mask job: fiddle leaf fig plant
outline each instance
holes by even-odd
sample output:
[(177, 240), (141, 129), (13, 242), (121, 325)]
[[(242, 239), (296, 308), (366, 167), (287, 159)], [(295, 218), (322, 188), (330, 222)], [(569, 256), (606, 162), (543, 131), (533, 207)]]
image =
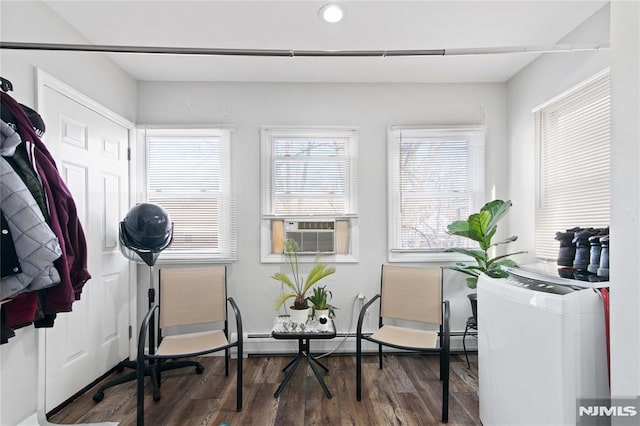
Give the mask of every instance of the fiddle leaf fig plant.
[(479, 249), (458, 248), (456, 247), (447, 249), (446, 252), (455, 252), (467, 255), (474, 259), (476, 264), (469, 264), (461, 262), (447, 268), (469, 275), (466, 281), (468, 288), (476, 288), (478, 277), (483, 273), (494, 278), (503, 278), (508, 276), (501, 266), (515, 266), (516, 262), (508, 257), (527, 252), (521, 251), (497, 256), (492, 258), (489, 253), (490, 249), (499, 245), (507, 244), (517, 240), (517, 236), (511, 236), (501, 241), (493, 242), (492, 240), (496, 233), (498, 223), (509, 211), (512, 205), (512, 201), (495, 200), (485, 204), (480, 211), (469, 216), (467, 220), (455, 221), (447, 226), (447, 232), (452, 235), (468, 238), (478, 243)]
[(300, 310), (309, 308), (307, 301), (307, 291), (322, 279), (336, 272), (334, 267), (329, 267), (321, 263), (316, 263), (311, 269), (305, 278), (300, 275), (297, 255), (299, 251), (298, 244), (293, 240), (285, 240), (285, 252), (287, 260), (292, 272), (291, 278), (287, 274), (281, 273), (276, 273), (271, 277), (280, 282), (286, 286), (289, 292), (281, 295), (277, 300), (274, 306), (277, 311), (287, 300), (294, 298), (294, 302), (291, 308)]

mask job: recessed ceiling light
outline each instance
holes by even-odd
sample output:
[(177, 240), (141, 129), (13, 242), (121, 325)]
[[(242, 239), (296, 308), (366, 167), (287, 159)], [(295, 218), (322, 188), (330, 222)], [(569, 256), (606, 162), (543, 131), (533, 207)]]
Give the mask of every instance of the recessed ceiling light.
[(334, 23), (338, 22), (343, 19), (344, 13), (342, 7), (336, 4), (329, 3), (325, 5), (320, 8), (319, 12), (319, 16), (325, 21), (329, 23)]

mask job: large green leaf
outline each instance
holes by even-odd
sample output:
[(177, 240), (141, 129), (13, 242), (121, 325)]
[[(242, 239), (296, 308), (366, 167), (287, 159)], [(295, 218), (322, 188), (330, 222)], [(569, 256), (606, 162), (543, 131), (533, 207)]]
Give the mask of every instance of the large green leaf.
[(447, 226), (448, 232), (450, 234), (460, 236), (467, 238), (471, 238), (471, 230), (468, 221), (454, 221)]
[(500, 269), (496, 269), (494, 270), (490, 270), (486, 272), (486, 275), (493, 278), (505, 278), (509, 276), (510, 275), (506, 272)]
[(478, 277), (473, 277), (475, 278), (466, 278), (466, 282), (468, 287), (471, 289), (475, 289), (477, 286)]
[(467, 221), (469, 222), (470, 229), (480, 237), (476, 241), (484, 242), (487, 231), (488, 226), (491, 220), (491, 213), (485, 210), (481, 210), (480, 212), (470, 215)]
[(460, 236), (474, 240), (480, 244), (481, 248), (486, 249), (490, 240), (487, 240), (486, 229), (491, 219), (491, 214), (487, 211), (482, 211), (470, 215), (466, 221), (455, 221), (448, 225), (447, 229), (449, 234)]
[(445, 268), (457, 271), (470, 276), (475, 277), (479, 276), (479, 272), (466, 266), (448, 266)]
[(281, 282), (291, 289), (294, 293), (295, 293), (299, 292), (296, 286), (286, 274), (282, 273), (277, 273), (272, 276), (273, 280), (274, 279)]
[(487, 262), (487, 265), (498, 264), (498, 265), (511, 266), (515, 266), (516, 262), (510, 259), (505, 259), (507, 258), (514, 255), (523, 254), (528, 252), (525, 251), (517, 251), (519, 252), (515, 252), (495, 257), (491, 259)]
[(311, 287), (316, 283), (327, 276), (335, 273), (335, 267), (328, 267), (323, 264), (316, 264), (310, 271), (307, 277), (305, 284), (303, 288), (302, 294), (305, 294), (307, 290)]
[(274, 309), (277, 310), (279, 309), (286, 300), (293, 298), (297, 297), (296, 296), (295, 294), (283, 294), (278, 298), (274, 304)]
[(504, 244), (507, 244), (515, 241), (519, 238), (517, 236), (513, 235), (501, 241), (492, 243), (492, 246), (496, 246)]
[(502, 269), (503, 266), (514, 266), (517, 264), (511, 259), (501, 259), (490, 264), (486, 272), (485, 273), (489, 276), (493, 278), (504, 278), (508, 277), (508, 273)]
[(497, 227), (497, 223), (508, 213), (513, 203), (509, 199), (508, 201), (498, 200), (494, 200), (487, 203), (482, 207), (481, 211), (487, 211), (490, 215), (491, 219), (487, 226), (486, 231), (487, 233), (491, 232), (495, 233), (495, 228)]
[(479, 263), (483, 262), (482, 263), (486, 262), (486, 254), (484, 251), (475, 249), (469, 249), (456, 247), (452, 247), (445, 250), (447, 252), (453, 252), (463, 254), (471, 257)]

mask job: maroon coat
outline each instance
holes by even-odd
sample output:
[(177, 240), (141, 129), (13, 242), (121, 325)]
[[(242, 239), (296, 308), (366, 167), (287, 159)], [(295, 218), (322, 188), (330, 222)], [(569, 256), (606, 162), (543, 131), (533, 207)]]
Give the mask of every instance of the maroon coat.
[(75, 203), (69, 190), (59, 174), (56, 164), (48, 149), (35, 132), (28, 118), (18, 103), (8, 94), (0, 92), (0, 99), (3, 107), (8, 109), (15, 117), (18, 133), (22, 139), (23, 143), (31, 143), (35, 146), (34, 157), (37, 172), (42, 182), (49, 208), (50, 218), (50, 227), (58, 238), (62, 251), (62, 256), (53, 263), (60, 275), (61, 281), (59, 285), (48, 289), (45, 303), (43, 307), (45, 315), (71, 311), (73, 302), (79, 299), (84, 285), (91, 277), (87, 269), (87, 249), (85, 235), (78, 217)]

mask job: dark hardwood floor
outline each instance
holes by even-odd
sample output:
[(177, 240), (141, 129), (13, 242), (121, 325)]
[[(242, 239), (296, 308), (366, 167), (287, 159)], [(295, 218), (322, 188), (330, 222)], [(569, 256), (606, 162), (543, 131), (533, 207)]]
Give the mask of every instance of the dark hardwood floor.
[[(438, 378), (439, 360), (438, 356), (385, 355), (383, 371), (378, 368), (377, 356), (363, 357), (363, 401), (357, 402), (355, 394), (355, 356), (340, 356), (324, 357), (322, 361), (330, 370), (324, 377), (333, 397), (329, 399), (325, 397), (310, 368), (302, 363), (278, 399), (272, 396), (283, 377), (282, 369), (291, 358), (286, 356), (268, 357), (251, 357), (244, 360), (244, 399), (242, 412), (235, 412), (236, 397), (235, 360), (231, 360), (229, 377), (224, 377), (224, 360), (220, 357), (202, 357), (198, 359), (205, 367), (205, 372), (199, 376), (191, 368), (163, 372), (162, 399), (154, 403), (147, 378), (145, 405), (145, 425), (215, 425), (228, 424), (232, 426), (265, 425), (429, 425), (440, 424), (441, 412), (441, 383)], [(135, 381), (106, 390), (103, 402), (96, 403), (91, 399), (99, 383), (50, 418), (49, 422), (67, 424), (109, 421), (118, 421), (122, 426), (135, 425), (136, 415)], [(473, 354), (471, 369), (467, 368), (463, 355), (451, 355), (449, 421), (451, 425), (479, 425), (477, 374), (477, 356)], [(104, 380), (109, 380), (124, 373), (114, 373)]]

